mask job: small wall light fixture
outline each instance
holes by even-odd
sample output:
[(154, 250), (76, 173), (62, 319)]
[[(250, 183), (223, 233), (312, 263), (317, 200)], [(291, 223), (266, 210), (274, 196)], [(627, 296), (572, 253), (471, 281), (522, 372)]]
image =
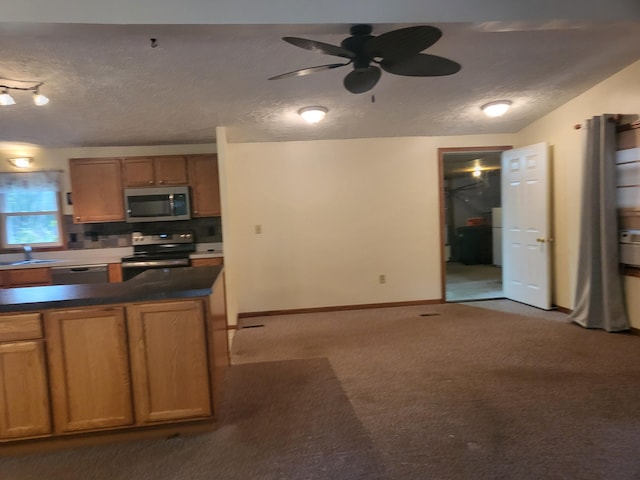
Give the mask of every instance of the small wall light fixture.
[(311, 124), (315, 124), (320, 122), (325, 116), (328, 111), (327, 107), (319, 106), (310, 106), (302, 108), (298, 111), (299, 115), (307, 122)]
[(36, 106), (42, 106), (49, 103), (49, 98), (40, 93), (39, 89), (43, 84), (43, 82), (34, 82), (13, 80), (10, 82), (16, 82), (29, 84), (30, 83), (35, 85), (27, 86), (13, 86), (0, 84), (0, 106), (7, 106), (17, 104), (9, 92), (11, 90), (32, 92), (33, 101)]
[(478, 165), (476, 165), (472, 173), (472, 176), (475, 177), (480, 177), (482, 174), (482, 170), (480, 166)]
[(8, 162), (13, 166), (17, 168), (29, 168), (33, 163), (33, 158), (29, 157), (21, 157), (17, 158), (12, 158), (8, 159)]
[(498, 117), (502, 115), (507, 112), (510, 107), (512, 102), (508, 100), (501, 100), (499, 101), (494, 101), (486, 104), (481, 107), (481, 109), (487, 116), (492, 117)]

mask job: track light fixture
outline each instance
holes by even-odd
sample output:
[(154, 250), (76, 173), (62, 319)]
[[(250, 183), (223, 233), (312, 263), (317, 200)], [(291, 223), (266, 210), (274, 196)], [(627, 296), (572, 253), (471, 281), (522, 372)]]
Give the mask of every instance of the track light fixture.
[(32, 92), (33, 101), (36, 106), (42, 106), (49, 103), (49, 98), (40, 93), (39, 89), (43, 84), (43, 82), (33, 82), (12, 80), (11, 82), (25, 83), (27, 84), (31, 83), (36, 85), (22, 87), (0, 84), (1, 93), (0, 94), (0, 106), (7, 106), (16, 104), (16, 102), (9, 92), (10, 90)]
[(0, 105), (4, 106), (13, 105), (15, 104), (15, 100), (13, 98), (8, 92), (7, 88), (3, 88), (2, 92), (0, 95)]

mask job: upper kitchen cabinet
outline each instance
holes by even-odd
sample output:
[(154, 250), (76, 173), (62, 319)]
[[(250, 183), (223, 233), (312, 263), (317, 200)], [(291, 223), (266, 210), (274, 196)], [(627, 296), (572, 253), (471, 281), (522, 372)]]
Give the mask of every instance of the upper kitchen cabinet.
[(163, 186), (166, 185), (188, 185), (187, 160), (184, 156), (162, 156), (160, 157), (132, 157), (123, 159), (123, 183), (125, 187)]
[(220, 196), (217, 155), (213, 154), (206, 154), (204, 155), (192, 155), (188, 157), (188, 161), (189, 183), (192, 189), (192, 216), (195, 217), (221, 216)]
[(108, 222), (124, 220), (124, 205), (122, 187), (121, 162), (119, 158), (94, 158), (92, 159), (70, 159), (70, 176), (72, 189), (73, 211), (73, 217), (74, 223)]

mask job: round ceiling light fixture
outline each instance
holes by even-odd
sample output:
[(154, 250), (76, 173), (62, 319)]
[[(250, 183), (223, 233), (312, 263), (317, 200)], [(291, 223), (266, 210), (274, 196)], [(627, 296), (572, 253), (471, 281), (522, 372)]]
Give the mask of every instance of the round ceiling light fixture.
[(494, 101), (486, 104), (481, 107), (481, 109), (487, 116), (492, 117), (498, 117), (504, 115), (510, 107), (512, 102), (508, 100), (502, 100), (498, 101)]
[(327, 107), (319, 106), (310, 106), (300, 109), (298, 112), (301, 117), (307, 122), (311, 124), (315, 124), (320, 122), (325, 116), (328, 111)]

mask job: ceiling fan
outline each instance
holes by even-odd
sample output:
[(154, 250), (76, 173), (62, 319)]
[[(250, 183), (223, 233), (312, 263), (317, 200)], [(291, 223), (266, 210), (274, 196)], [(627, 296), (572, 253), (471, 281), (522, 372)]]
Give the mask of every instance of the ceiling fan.
[(371, 35), (372, 26), (365, 24), (353, 25), (350, 30), (351, 36), (343, 40), (339, 46), (297, 37), (282, 37), (285, 41), (295, 46), (316, 52), (348, 59), (347, 63), (335, 63), (310, 67), (282, 74), (269, 78), (273, 80), (298, 76), (304, 76), (321, 71), (333, 69), (353, 64), (353, 70), (345, 76), (343, 83), (346, 89), (352, 93), (363, 93), (372, 89), (381, 77), (381, 69), (389, 73), (406, 76), (443, 76), (457, 73), (461, 67), (458, 63), (449, 59), (433, 55), (420, 53), (437, 42), (443, 33), (438, 28), (431, 26), (415, 26), (394, 30), (377, 36)]

